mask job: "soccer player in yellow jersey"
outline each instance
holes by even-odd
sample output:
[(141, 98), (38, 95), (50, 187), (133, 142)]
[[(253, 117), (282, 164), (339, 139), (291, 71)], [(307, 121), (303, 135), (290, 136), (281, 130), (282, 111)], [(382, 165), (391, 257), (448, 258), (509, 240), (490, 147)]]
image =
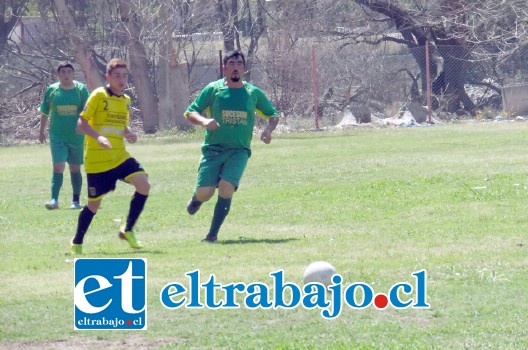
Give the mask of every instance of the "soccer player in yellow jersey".
[(129, 129), (129, 115), (130, 97), (123, 92), (128, 82), (128, 64), (122, 59), (112, 59), (107, 63), (106, 72), (107, 86), (98, 88), (92, 92), (79, 119), (79, 127), (86, 135), (85, 142), (84, 161), (88, 185), (88, 203), (80, 213), (76, 233), (71, 242), (71, 254), (82, 254), (82, 248), (83, 240), (92, 220), (98, 209), (104, 196), (115, 189), (117, 180), (125, 181), (135, 187), (135, 192), (130, 203), (130, 207), (126, 222), (119, 231), (119, 237), (128, 242), (131, 248), (138, 249), (143, 248), (143, 244), (136, 239), (133, 228), (143, 209), (149, 194), (150, 184), (146, 173), (140, 164), (126, 151), (125, 140), (131, 143), (137, 142), (137, 135)]

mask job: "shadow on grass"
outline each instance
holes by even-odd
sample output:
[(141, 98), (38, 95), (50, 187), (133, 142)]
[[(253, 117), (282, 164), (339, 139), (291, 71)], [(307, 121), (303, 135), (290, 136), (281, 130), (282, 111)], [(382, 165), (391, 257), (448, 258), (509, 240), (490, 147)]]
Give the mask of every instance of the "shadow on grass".
[(102, 256), (111, 255), (131, 255), (146, 254), (150, 254), (154, 255), (159, 254), (166, 254), (167, 252), (160, 250), (156, 250), (142, 249), (132, 250), (133, 249), (126, 251), (100, 251), (95, 253), (98, 255), (104, 255)]
[(215, 244), (229, 245), (236, 244), (276, 244), (287, 243), (289, 242), (298, 240), (297, 238), (293, 238), (273, 239), (252, 239), (243, 237), (239, 237), (239, 239), (237, 240), (220, 240), (215, 242)]

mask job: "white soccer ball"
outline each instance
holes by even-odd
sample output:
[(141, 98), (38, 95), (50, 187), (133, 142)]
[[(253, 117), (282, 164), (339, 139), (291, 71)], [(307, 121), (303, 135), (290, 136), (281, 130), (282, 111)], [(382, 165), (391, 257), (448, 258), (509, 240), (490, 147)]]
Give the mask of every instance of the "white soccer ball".
[(324, 261), (319, 261), (309, 264), (305, 269), (303, 274), (304, 284), (318, 282), (328, 287), (328, 286), (333, 284), (332, 280), (332, 276), (337, 273), (335, 267), (329, 263)]

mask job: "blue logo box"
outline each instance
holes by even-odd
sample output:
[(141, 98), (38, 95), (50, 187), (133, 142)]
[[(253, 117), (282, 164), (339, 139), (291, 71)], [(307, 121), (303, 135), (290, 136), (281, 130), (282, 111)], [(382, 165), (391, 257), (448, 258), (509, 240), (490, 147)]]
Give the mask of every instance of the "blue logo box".
[(147, 330), (147, 263), (146, 259), (104, 259), (83, 258), (74, 260), (74, 329), (79, 330)]

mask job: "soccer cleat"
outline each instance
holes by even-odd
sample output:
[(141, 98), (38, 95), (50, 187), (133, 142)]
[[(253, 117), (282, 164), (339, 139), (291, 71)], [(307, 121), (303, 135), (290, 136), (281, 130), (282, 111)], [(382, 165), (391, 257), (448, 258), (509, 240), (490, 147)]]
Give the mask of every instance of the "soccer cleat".
[(55, 199), (51, 199), (50, 201), (45, 204), (45, 208), (49, 210), (59, 209), (58, 203)]
[(82, 206), (79, 201), (72, 201), (72, 202), (69, 208), (72, 209), (82, 209)]
[(125, 240), (129, 243), (130, 247), (134, 249), (140, 249), (144, 247), (144, 246), (141, 242), (137, 240), (133, 231), (125, 231), (125, 227), (123, 225), (119, 231), (118, 235), (120, 239)]
[(217, 240), (217, 235), (213, 235), (209, 234), (202, 240), (202, 242), (215, 243)]
[(73, 255), (82, 255), (82, 244), (73, 244), (73, 238), (71, 242), (70, 240), (70, 248), (71, 246), (70, 254)]
[(198, 201), (194, 195), (189, 201), (187, 204), (187, 210), (190, 215), (194, 215), (200, 208), (202, 204), (202, 202)]

